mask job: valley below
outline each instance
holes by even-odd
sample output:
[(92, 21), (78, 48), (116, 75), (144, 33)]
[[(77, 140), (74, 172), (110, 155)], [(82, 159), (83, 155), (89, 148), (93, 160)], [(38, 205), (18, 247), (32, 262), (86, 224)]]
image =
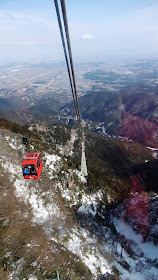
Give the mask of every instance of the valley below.
[[(77, 63), (76, 72), (78, 86), (79, 104), (84, 131), (85, 143), (85, 150), (88, 174), (85, 178), (81, 172), (81, 137), (76, 118), (66, 73), (65, 66), (61, 63), (26, 64), (22, 65), (14, 64), (1, 67), (0, 90), (0, 218), (0, 278), (8, 280), (41, 280), (56, 279), (58, 273), (61, 280), (82, 280), (86, 279), (105, 280), (145, 280), (158, 278), (158, 171), (158, 165), (157, 161), (158, 153), (158, 67), (157, 60), (148, 61), (144, 60), (125, 64), (109, 64), (105, 69), (105, 62), (99, 63)], [(27, 133), (30, 137), (25, 152), (41, 151), (43, 166), (41, 177), (37, 180), (24, 180), (21, 165), (23, 157), (22, 137)]]

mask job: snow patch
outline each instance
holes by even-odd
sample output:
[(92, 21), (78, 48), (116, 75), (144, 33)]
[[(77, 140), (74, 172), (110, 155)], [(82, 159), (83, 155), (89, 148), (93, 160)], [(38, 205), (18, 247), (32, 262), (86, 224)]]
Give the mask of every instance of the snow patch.
[(3, 157), (2, 157), (0, 162), (1, 162), (2, 167), (4, 168), (6, 172), (11, 174), (10, 178), (11, 182), (15, 177), (17, 174), (18, 173), (22, 174), (20, 173), (22, 172), (20, 167), (19, 166), (15, 166), (13, 163), (9, 162), (8, 162), (7, 158)]
[(74, 155), (73, 154), (74, 143), (77, 137), (77, 134), (75, 129), (71, 129), (71, 137), (69, 141), (68, 140), (65, 146), (57, 145), (57, 147), (62, 155), (70, 156)]
[(86, 179), (79, 170), (75, 170), (76, 175), (77, 175), (82, 183), (87, 183), (87, 180)]
[(90, 237), (88, 231), (87, 233), (84, 229), (79, 233), (75, 230), (73, 230), (73, 232), (70, 236), (69, 241), (65, 244), (64, 244), (67, 248), (69, 250), (80, 257), (81, 259), (85, 264), (91, 271), (93, 275), (97, 277), (97, 273), (105, 274), (106, 272), (111, 273), (111, 271), (110, 267), (103, 256), (95, 246), (96, 240)]
[(22, 147), (21, 143), (19, 146), (19, 142), (21, 142), (16, 139), (12, 139), (11, 137), (7, 136), (5, 136), (5, 138), (8, 142), (11, 148), (15, 150), (23, 148)]
[(137, 235), (131, 227), (123, 221), (124, 220), (114, 218), (113, 221), (113, 222), (118, 233), (119, 233), (124, 236), (129, 240), (131, 240), (138, 244), (143, 241), (142, 235), (140, 234)]
[(29, 280), (38, 280), (36, 276), (32, 276), (27, 279)]
[[(33, 217), (34, 216), (32, 221), (35, 223), (42, 224), (53, 217), (54, 216), (59, 217), (60, 215), (60, 211), (58, 207), (53, 201), (47, 205), (44, 205), (44, 201), (43, 200), (38, 193), (37, 195), (35, 189), (30, 187), (30, 182), (23, 182), (22, 180), (16, 179), (14, 183), (14, 186), (16, 190), (16, 196), (22, 198), (26, 203), (29, 202), (32, 208), (33, 213)], [(50, 194), (51, 193), (47, 193), (49, 194), (46, 194), (49, 198)], [(38, 188), (38, 186), (36, 183), (36, 187)], [(44, 195), (44, 193), (41, 194)]]
[(47, 204), (49, 205), (44, 206), (44, 202), (43, 202), (42, 198), (38, 197), (34, 190), (33, 192), (32, 190), (31, 196), (29, 198), (29, 203), (31, 204), (33, 211), (34, 216), (33, 221), (34, 222), (39, 224), (43, 224), (45, 222), (49, 219), (50, 219), (54, 216), (59, 217), (60, 215), (60, 211), (58, 207), (55, 203)]
[(51, 154), (52, 155), (45, 153), (45, 160), (46, 160), (45, 164), (47, 167), (49, 171), (48, 172), (48, 173), (50, 177), (50, 179), (53, 178), (54, 176), (52, 177), (52, 176), (54, 172), (54, 171), (58, 171), (60, 167), (60, 165), (61, 157), (57, 156), (59, 155)]
[(88, 195), (84, 193), (81, 200), (82, 204), (78, 210), (78, 212), (81, 212), (87, 214), (91, 214), (95, 216), (97, 212), (98, 201), (101, 201), (102, 199), (102, 195), (101, 191), (98, 191), (98, 192), (92, 195)]
[(153, 148), (148, 146), (146, 147), (152, 151), (158, 151), (158, 148)]
[(68, 201), (69, 203), (69, 207), (73, 207), (71, 206), (78, 204), (80, 200), (80, 192), (81, 192), (78, 187), (79, 186), (74, 185), (73, 188), (74, 189), (70, 189), (68, 188), (64, 189), (63, 185), (60, 184), (62, 183), (58, 183), (56, 186), (56, 190), (57, 189), (59, 188), (61, 192), (62, 197)]
[(156, 246), (151, 242), (149, 242), (143, 243), (143, 239), (141, 234), (136, 234), (133, 229), (122, 220), (121, 220), (114, 218), (113, 221), (116, 229), (121, 235), (125, 236), (126, 239), (131, 241), (134, 242), (135, 246), (137, 246), (137, 252), (143, 252), (144, 257), (149, 259), (153, 260), (156, 258), (158, 258), (158, 246)]
[[(10, 179), (11, 181), (15, 180), (13, 185), (15, 189), (15, 196), (21, 199), (26, 203), (28, 203), (32, 206), (33, 216), (34, 216), (32, 221), (35, 223), (41, 224), (52, 218), (54, 216), (59, 217), (60, 215), (60, 210), (56, 204), (53, 200), (45, 206), (44, 201), (40, 195), (39, 193), (38, 195), (36, 190), (40, 189), (39, 188), (38, 183), (36, 183), (36, 189), (35, 188), (31, 187), (31, 183), (30, 180), (24, 180), (22, 175), (21, 168), (10, 162), (8, 162), (8, 158), (2, 157), (1, 162), (2, 167), (6, 170), (9, 175), (10, 173)], [(51, 194), (42, 192), (42, 196), (46, 196), (50, 198), (51, 198)], [(16, 178), (18, 177), (22, 177), (22, 178)]]

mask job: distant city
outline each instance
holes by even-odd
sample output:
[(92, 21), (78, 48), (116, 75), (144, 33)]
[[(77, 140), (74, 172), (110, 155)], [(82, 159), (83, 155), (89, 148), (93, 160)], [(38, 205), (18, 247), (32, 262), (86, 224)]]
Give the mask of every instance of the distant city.
[[(64, 104), (72, 101), (72, 97), (65, 63), (46, 61), (48, 62), (26, 63), (13, 63), (5, 65), (0, 64), (0, 98), (14, 99), (27, 107), (35, 104), (36, 101), (44, 97), (48, 97), (50, 96), (58, 101), (59, 103)], [(119, 91), (125, 87), (136, 84), (140, 84), (149, 85), (153, 87), (158, 85), (158, 60), (135, 60), (135, 62), (127, 64), (119, 62), (115, 63), (97, 62), (89, 63), (91, 62), (75, 63), (75, 73), (78, 92), (78, 96), (82, 96), (91, 90), (95, 91), (98, 90)]]

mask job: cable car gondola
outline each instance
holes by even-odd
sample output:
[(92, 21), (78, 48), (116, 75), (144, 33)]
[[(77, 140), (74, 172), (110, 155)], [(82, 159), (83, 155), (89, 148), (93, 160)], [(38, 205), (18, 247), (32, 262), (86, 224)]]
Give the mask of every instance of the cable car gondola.
[(42, 168), (42, 161), (40, 157), (40, 152), (35, 152), (33, 153), (27, 153), (22, 162), (22, 170), (24, 178), (25, 179), (39, 179), (39, 178), (41, 174)]

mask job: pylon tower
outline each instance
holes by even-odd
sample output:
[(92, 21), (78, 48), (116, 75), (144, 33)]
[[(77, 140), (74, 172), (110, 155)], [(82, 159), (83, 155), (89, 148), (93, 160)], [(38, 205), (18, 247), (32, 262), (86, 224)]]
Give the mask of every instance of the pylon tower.
[(87, 169), (86, 161), (85, 152), (85, 141), (83, 137), (82, 144), (82, 149), (81, 164), (81, 172), (83, 176), (88, 176)]

